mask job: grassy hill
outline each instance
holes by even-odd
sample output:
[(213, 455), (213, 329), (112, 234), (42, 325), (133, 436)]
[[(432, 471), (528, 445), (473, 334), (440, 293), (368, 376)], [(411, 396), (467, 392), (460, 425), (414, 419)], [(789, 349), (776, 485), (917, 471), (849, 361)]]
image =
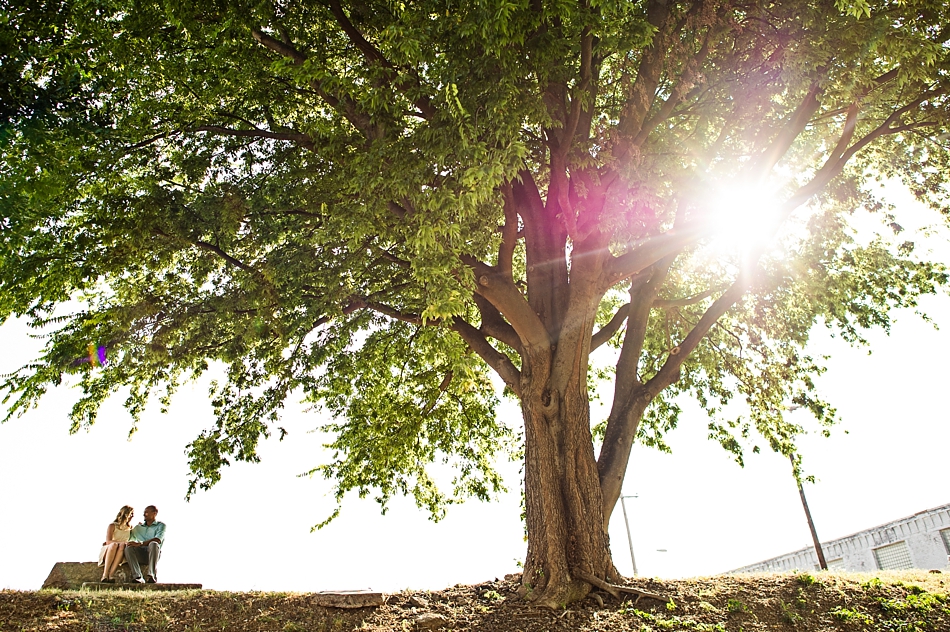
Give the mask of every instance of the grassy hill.
[(663, 581), (643, 578), (632, 581), (631, 586), (673, 598), (671, 605), (648, 599), (619, 602), (605, 595), (603, 607), (593, 597), (562, 611), (536, 610), (513, 597), (516, 582), (501, 580), (431, 592), (404, 592), (390, 595), (384, 607), (352, 610), (327, 609), (313, 605), (313, 597), (305, 593), (238, 593), (213, 591), (139, 592), (0, 591), (0, 631), (81, 631), (85, 632), (142, 631), (188, 632), (206, 630), (296, 632), (378, 631), (436, 629), (488, 632), (541, 631), (638, 631), (671, 630), (722, 631), (785, 630), (789, 631), (872, 630), (950, 632), (950, 602), (947, 597), (950, 574), (906, 571), (871, 574), (839, 573), (762, 574)]

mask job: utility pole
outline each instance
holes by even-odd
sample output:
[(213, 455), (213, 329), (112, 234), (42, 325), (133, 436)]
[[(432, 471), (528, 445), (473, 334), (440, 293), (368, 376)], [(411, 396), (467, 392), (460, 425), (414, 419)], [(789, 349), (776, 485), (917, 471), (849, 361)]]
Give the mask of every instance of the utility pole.
[(627, 532), (629, 549), (633, 570), (633, 576), (637, 577), (638, 572), (634, 554), (628, 516), (624, 502), (625, 498), (638, 498), (636, 494), (631, 496), (621, 496), (620, 498)]
[(824, 570), (828, 569), (821, 546), (807, 502), (801, 481), (798, 475), (794, 456), (790, 455), (790, 459), (793, 469), (801, 499), (811, 533), (819, 564), (820, 569)]

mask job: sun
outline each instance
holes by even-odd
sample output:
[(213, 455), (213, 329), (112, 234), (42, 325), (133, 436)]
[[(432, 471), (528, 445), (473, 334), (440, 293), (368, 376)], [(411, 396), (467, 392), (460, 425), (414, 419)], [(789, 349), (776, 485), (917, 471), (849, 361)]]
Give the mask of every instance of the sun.
[(711, 243), (716, 250), (724, 252), (738, 252), (746, 255), (766, 249), (775, 240), (781, 220), (781, 209), (782, 203), (777, 190), (765, 184), (739, 181), (719, 186), (712, 190), (708, 199), (707, 215), (712, 224), (711, 228), (713, 236)]

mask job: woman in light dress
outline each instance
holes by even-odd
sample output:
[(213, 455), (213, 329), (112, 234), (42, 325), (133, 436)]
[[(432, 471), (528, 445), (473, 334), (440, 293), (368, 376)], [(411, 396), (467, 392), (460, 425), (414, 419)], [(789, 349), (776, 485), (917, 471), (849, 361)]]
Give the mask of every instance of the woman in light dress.
[(130, 536), (132, 518), (134, 514), (132, 507), (126, 505), (121, 508), (116, 518), (107, 528), (107, 537), (100, 550), (99, 559), (99, 566), (103, 567), (102, 582), (114, 582), (114, 574), (124, 559), (124, 551)]

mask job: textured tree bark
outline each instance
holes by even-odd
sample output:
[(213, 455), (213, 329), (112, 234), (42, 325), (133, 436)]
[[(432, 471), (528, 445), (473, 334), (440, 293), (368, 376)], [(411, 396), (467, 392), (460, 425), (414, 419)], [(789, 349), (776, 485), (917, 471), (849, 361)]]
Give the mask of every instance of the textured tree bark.
[(637, 397), (632, 397), (625, 407), (609, 417), (598, 465), (603, 504), (602, 515), (606, 529), (613, 511), (620, 497), (630, 455), (640, 421), (651, 400), (644, 393)]
[(591, 588), (589, 583), (577, 577), (579, 573), (610, 581), (616, 581), (607, 534), (603, 527), (601, 490), (591, 435), (589, 404), (586, 391), (586, 376), (578, 371), (562, 391), (550, 388), (548, 376), (527, 374), (522, 383), (530, 387), (523, 391), (522, 408), (525, 424), (525, 503), (528, 549), (522, 582), (522, 596), (540, 606), (559, 608), (586, 597)]

